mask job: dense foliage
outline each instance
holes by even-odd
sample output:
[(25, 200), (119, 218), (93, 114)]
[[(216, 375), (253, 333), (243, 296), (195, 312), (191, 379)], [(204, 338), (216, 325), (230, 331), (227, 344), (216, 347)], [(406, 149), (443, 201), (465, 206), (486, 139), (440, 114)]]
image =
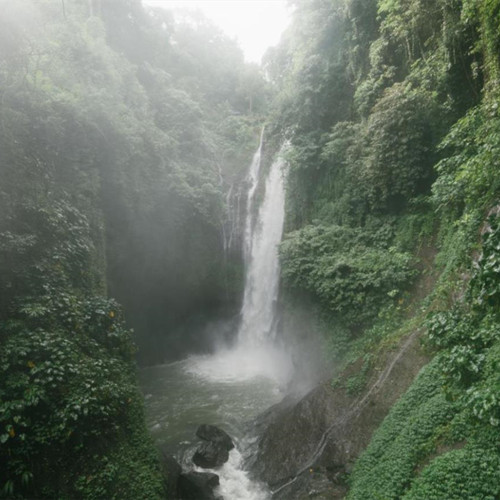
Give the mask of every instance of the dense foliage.
[(227, 267), (234, 275), (226, 275), (222, 237), (225, 220), (225, 194), (230, 185), (240, 179), (255, 147), (269, 90), (257, 67), (245, 64), (239, 47), (202, 17), (177, 24), (169, 11), (144, 9), (139, 0), (108, 1), (0, 0), (0, 375), (0, 496), (10, 498), (160, 498), (165, 495), (156, 454), (145, 427), (135, 371), (133, 333), (123, 320), (135, 327), (143, 361), (151, 362), (177, 356), (196, 338), (175, 334), (191, 317), (222, 314), (225, 307), (233, 312), (241, 290), (239, 260)]
[(483, 252), (468, 288), (465, 300), (458, 303), (450, 310), (432, 313), (428, 321), (428, 341), (440, 351), (393, 409), (375, 435), (366, 451), (358, 462), (351, 478), (352, 486), (349, 498), (403, 498), (407, 499), (442, 498), (458, 499), (463, 498), (494, 499), (500, 494), (500, 461), (498, 431), (500, 423), (498, 358), (500, 351), (500, 319), (498, 315), (499, 278), (500, 274), (498, 245), (500, 233), (498, 216), (490, 217), (489, 227), (483, 238)]
[(498, 313), (500, 281), (498, 203), (500, 195), (500, 50), (500, 2), (496, 0), (313, 0), (292, 2), (295, 8), (294, 22), (279, 46), (269, 52), (265, 69), (281, 91), (273, 109), (274, 129), (284, 130), (290, 140), (286, 233), (281, 247), (285, 300), (293, 304), (303, 296), (314, 304), (333, 355), (342, 362), (357, 359), (344, 386), (352, 394), (362, 390), (371, 366), (377, 366), (376, 353), (384, 352), (398, 337), (426, 325), (427, 351), (436, 356), (389, 414), (352, 473), (350, 498), (491, 499), (500, 496), (498, 379), (500, 319)]
[(44, 203), (48, 194), (58, 200), (62, 195), (89, 217), (98, 253), (105, 255), (109, 290), (124, 304), (127, 317), (138, 333), (144, 359), (151, 361), (156, 356), (174, 356), (183, 349), (181, 340), (162, 346), (166, 330), (172, 333), (196, 313), (207, 316), (222, 313), (230, 296), (237, 305), (241, 284), (225, 273), (221, 232), (225, 221), (225, 193), (231, 183), (239, 179), (255, 148), (260, 126), (257, 114), (264, 109), (268, 89), (256, 67), (245, 65), (241, 51), (204, 18), (176, 25), (169, 13), (161, 10), (146, 13), (139, 1), (101, 2), (90, 16), (88, 1), (72, 2), (63, 10), (60, 2), (26, 2), (6, 2), (2, 20), (2, 55), (0, 71), (2, 86), (2, 198), (3, 217), (16, 210), (19, 202)]
[[(286, 236), (282, 248), (283, 274), (288, 291), (311, 294), (322, 307), (322, 315), (328, 324), (335, 322), (359, 334), (359, 327), (370, 327), (390, 300), (397, 304), (404, 292), (409, 290), (419, 262), (415, 255), (436, 236), (445, 250), (439, 258), (450, 269), (464, 263), (483, 213), (498, 195), (497, 154), (498, 128), (495, 78), (498, 63), (489, 44), (498, 34), (491, 28), (495, 1), (486, 9), (458, 0), (316, 1), (295, 3), (294, 22), (279, 46), (268, 53), (265, 69), (280, 91), (273, 109), (274, 130), (283, 130), (290, 138)], [(443, 221), (436, 232), (434, 212), (438, 211)], [(462, 234), (461, 245), (457, 245), (456, 233)]]
[[(478, 65), (479, 54), (472, 50), (478, 23), (461, 18), (458, 3), (453, 1), (417, 2), (316, 1), (296, 3), (294, 23), (279, 47), (269, 53), (266, 66), (270, 76), (281, 90), (274, 108), (275, 129), (284, 129), (290, 138), (287, 210), (287, 233), (282, 247), (283, 273), (288, 289), (311, 294), (322, 304), (323, 322), (340, 324), (354, 333), (371, 326), (384, 307), (400, 301), (402, 294), (411, 287), (418, 263), (412, 255), (423, 244), (427, 244), (433, 232), (431, 187), (436, 178), (435, 163), (444, 158), (449, 146), (441, 143), (453, 121), (478, 101), (483, 77)], [(346, 236), (333, 242), (331, 235), (341, 233)], [(433, 12), (431, 20), (423, 11)]]
[[(0, 424), (1, 497), (112, 498), (138, 498), (145, 490), (152, 499), (161, 497), (163, 488), (155, 454), (143, 423), (142, 400), (137, 388), (133, 366), (133, 347), (130, 330), (125, 327), (119, 305), (102, 295), (103, 287), (98, 265), (93, 263), (96, 253), (88, 218), (67, 200), (49, 199), (46, 206), (27, 200), (3, 222), (0, 248), (2, 313), (0, 327)], [(134, 474), (143, 477), (144, 486), (138, 487)]]
[(386, 233), (391, 231), (390, 227), (383, 226), (374, 234), (366, 234), (358, 229), (340, 226), (326, 226), (314, 225), (288, 234), (281, 247), (281, 257), (283, 265), (283, 280), (289, 287), (305, 290), (311, 293), (335, 316), (337, 321), (352, 329), (362, 327), (375, 317), (382, 306), (392, 301), (412, 274), (410, 266), (411, 258), (409, 254), (398, 251), (395, 247), (387, 247)]
[(123, 313), (135, 329), (143, 360), (151, 362), (182, 353), (185, 344), (202, 344), (202, 336), (192, 334), (208, 318), (235, 312), (242, 287), (240, 256), (224, 254), (223, 235), (226, 226), (226, 195), (232, 183), (238, 182), (255, 146), (272, 85), (277, 91), (267, 129), (276, 143), (289, 138), (286, 232), (281, 248), (285, 301), (314, 303), (334, 357), (364, 354), (361, 371), (345, 384), (349, 394), (360, 393), (374, 363), (367, 346), (383, 349), (397, 329), (407, 332), (419, 298), (411, 287), (425, 280), (419, 258), (437, 251), (436, 265), (441, 274), (426, 304), (428, 349), (435, 356), (381, 426), (350, 477), (351, 498), (498, 498), (499, 462), (500, 225), (497, 214), (500, 191), (500, 0), (294, 0), (294, 22), (277, 47), (269, 51), (265, 64), (267, 83), (256, 66), (245, 65), (240, 50), (205, 19), (195, 18), (181, 24), (163, 10), (146, 11), (139, 0), (108, 1), (0, 0), (0, 463), (0, 496), (50, 498), (161, 498), (164, 489), (154, 452), (146, 432), (134, 373), (132, 333), (123, 320)]

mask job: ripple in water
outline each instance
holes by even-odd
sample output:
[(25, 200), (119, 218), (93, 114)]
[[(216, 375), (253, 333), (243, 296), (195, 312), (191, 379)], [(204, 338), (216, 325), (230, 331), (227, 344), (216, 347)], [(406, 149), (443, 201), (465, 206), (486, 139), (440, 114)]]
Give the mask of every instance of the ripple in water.
[(226, 351), (213, 356), (193, 356), (181, 362), (147, 368), (141, 371), (141, 382), (145, 397), (147, 423), (156, 441), (166, 447), (186, 469), (207, 470), (194, 467), (191, 460), (198, 443), (195, 433), (199, 424), (212, 424), (221, 427), (232, 436), (236, 446), (230, 453), (228, 462), (221, 467), (213, 470), (220, 478), (219, 494), (226, 500), (266, 500), (271, 497), (265, 486), (251, 480), (242, 466), (243, 459), (241, 453), (248, 443), (243, 432), (246, 423), (283, 397), (284, 372), (279, 372), (278, 367), (286, 364), (286, 359), (272, 359), (270, 352), (257, 350), (250, 352)]

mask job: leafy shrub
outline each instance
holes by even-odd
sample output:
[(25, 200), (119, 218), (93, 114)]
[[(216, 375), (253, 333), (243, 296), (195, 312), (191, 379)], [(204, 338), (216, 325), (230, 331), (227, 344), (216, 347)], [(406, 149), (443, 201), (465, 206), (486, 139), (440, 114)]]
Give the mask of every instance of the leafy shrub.
[(408, 92), (403, 85), (393, 85), (377, 103), (369, 117), (364, 132), (366, 145), (358, 171), (353, 172), (352, 177), (357, 179), (368, 199), (372, 210), (395, 212), (400, 211), (412, 197), (427, 192), (433, 179), (434, 148), (436, 142), (437, 108), (431, 97), (424, 92)]
[(500, 181), (497, 174), (497, 166), (500, 159), (500, 120), (497, 102), (486, 101), (472, 109), (452, 127), (440, 146), (441, 151), (447, 155), (435, 166), (439, 175), (433, 187), (433, 197), (435, 205), (442, 209), (457, 209), (462, 210), (467, 206), (485, 207), (490, 204), (499, 191), (500, 187)]
[(402, 498), (406, 500), (440, 500), (445, 498), (449, 500), (461, 500), (465, 498), (477, 500), (493, 500), (499, 497), (500, 491), (500, 458), (497, 452), (493, 449), (486, 450), (481, 447), (468, 445), (461, 449), (451, 451), (434, 459), (422, 472), (420, 476), (414, 480), (409, 490)]
[(346, 392), (350, 395), (357, 395), (364, 389), (368, 379), (369, 372), (371, 368), (372, 364), (372, 358), (370, 354), (364, 355), (362, 366), (358, 373), (350, 377), (346, 380), (344, 385)]
[(440, 390), (440, 377), (437, 363), (433, 362), (424, 368), (408, 391), (391, 409), (389, 414), (377, 431), (363, 455), (357, 461), (350, 480), (351, 486), (348, 499), (382, 498), (387, 500), (401, 498), (418, 463), (433, 448), (436, 429), (445, 424), (452, 418), (454, 411), (452, 403), (446, 401)]
[(398, 403), (393, 407), (355, 467), (352, 478), (352, 487), (349, 498), (457, 499), (462, 498), (493, 499), (499, 496), (499, 481), (498, 428), (500, 424), (500, 377), (498, 370), (500, 355), (500, 316), (498, 312), (498, 294), (500, 251), (500, 217), (491, 216), (483, 237), (482, 254), (475, 265), (463, 299), (447, 310), (432, 313), (427, 321), (427, 341), (439, 351), (433, 360), (425, 369)]
[(483, 236), (482, 253), (473, 277), (470, 284), (470, 295), (474, 300), (476, 307), (480, 308), (484, 307), (497, 308), (500, 304), (500, 222), (498, 216), (491, 216), (488, 220), (488, 228)]
[[(98, 307), (91, 310), (85, 302), (81, 308), (89, 316), (82, 316), (89, 330), (69, 332), (60, 330), (47, 331), (40, 327), (30, 330), (21, 322), (10, 322), (0, 332), (6, 339), (0, 348), (0, 454), (0, 458), (5, 465), (0, 473), (0, 480), (8, 491), (51, 498), (58, 497), (75, 498), (76, 490), (71, 478), (84, 473), (96, 462), (107, 461), (106, 470), (114, 470), (113, 478), (121, 477), (120, 482), (111, 482), (92, 491), (96, 481), (87, 480), (85, 484), (86, 498), (134, 498), (132, 485), (118, 494), (128, 476), (128, 480), (145, 467), (144, 479), (152, 485), (156, 484), (156, 492), (148, 498), (160, 498), (161, 484), (153, 449), (143, 423), (142, 404), (130, 363), (131, 346), (129, 332), (124, 329), (118, 314), (112, 318)], [(128, 462), (124, 460), (120, 453), (112, 457), (114, 446), (124, 447)], [(102, 327), (102, 321), (115, 321), (115, 326)], [(142, 442), (131, 445), (134, 436)], [(98, 330), (105, 336), (94, 339)], [(95, 473), (88, 472), (88, 477), (97, 477)], [(140, 452), (150, 458), (141, 458)]]
[[(147, 490), (146, 498), (161, 498), (162, 485), (156, 456), (144, 425), (141, 397), (137, 390), (132, 357), (134, 350), (129, 329), (125, 327), (120, 307), (117, 302), (97, 294), (101, 290), (94, 259), (95, 251), (89, 219), (63, 196), (35, 206), (26, 203), (8, 220), (18, 232), (6, 226), (0, 238), (0, 268), (6, 279), (0, 284), (1, 311), (6, 317), (0, 321), (0, 437), (0, 496), (13, 497), (59, 498), (139, 498)], [(143, 478), (146, 490), (138, 489), (133, 475)], [(102, 464), (102, 470), (94, 470), (94, 464)], [(85, 479), (84, 483), (75, 479), (82, 475)]]
[(360, 230), (337, 226), (307, 226), (303, 229), (287, 234), (281, 246), (282, 275), (285, 282), (290, 286), (310, 292), (318, 298), (328, 310), (350, 327), (354, 327), (366, 324), (375, 318), (381, 306), (391, 301), (408, 283), (413, 274), (410, 255), (391, 247), (385, 249), (378, 241), (377, 233), (371, 235)]
[(496, 342), (491, 348), (486, 351), (483, 366), (483, 370), (481, 379), (467, 390), (465, 397), (465, 402), (466, 406), (472, 413), (476, 419), (490, 425), (497, 430), (500, 425), (500, 375), (498, 371), (498, 367), (500, 358), (500, 326), (497, 326), (496, 335)]
[(459, 398), (466, 407), (470, 409), (475, 417), (496, 426), (500, 424), (500, 403), (495, 394), (495, 390), (500, 384), (495, 368), (498, 357), (498, 344), (500, 340), (500, 326), (498, 313), (500, 273), (500, 225), (498, 217), (493, 216), (488, 219), (489, 229), (483, 236), (482, 254), (477, 264), (467, 290), (468, 307), (464, 304), (460, 304), (448, 311), (433, 313), (428, 321), (428, 340), (435, 346), (441, 349), (439, 356), (442, 371), (446, 380), (446, 390), (451, 397)]

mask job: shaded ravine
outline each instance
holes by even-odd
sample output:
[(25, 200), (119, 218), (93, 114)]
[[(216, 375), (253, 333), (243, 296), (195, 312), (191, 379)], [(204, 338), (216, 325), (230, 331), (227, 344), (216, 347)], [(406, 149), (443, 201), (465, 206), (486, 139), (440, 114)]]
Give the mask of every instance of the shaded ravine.
[[(195, 437), (196, 427), (201, 424), (214, 424), (224, 429), (233, 437), (236, 447), (225, 464), (213, 470), (220, 478), (220, 486), (216, 492), (227, 500), (267, 500), (271, 495), (263, 483), (252, 480), (245, 470), (242, 451), (248, 448), (248, 437), (244, 435), (245, 423), (282, 399), (291, 368), (289, 357), (276, 343), (276, 304), (279, 288), (279, 268), (278, 245), (281, 239), (284, 219), (284, 163), (280, 156), (273, 162), (265, 179), (260, 175), (263, 141), (262, 130), (259, 147), (254, 156), (246, 178), (248, 188), (243, 239), (246, 276), (240, 325), (233, 345), (219, 347), (214, 354), (192, 356), (182, 361), (143, 370), (141, 379), (145, 397), (148, 423), (155, 439), (167, 448), (183, 466), (185, 470), (201, 470), (193, 466), (191, 459), (198, 444)], [(264, 194), (260, 203), (257, 193)]]

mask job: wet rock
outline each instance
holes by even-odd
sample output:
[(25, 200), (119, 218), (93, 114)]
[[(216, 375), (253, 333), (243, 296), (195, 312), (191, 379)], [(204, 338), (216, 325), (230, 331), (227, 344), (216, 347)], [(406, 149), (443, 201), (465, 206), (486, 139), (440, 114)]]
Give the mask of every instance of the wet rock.
[[(245, 464), (258, 479), (267, 483), (275, 493), (276, 500), (291, 500), (306, 498), (341, 498), (346, 488), (344, 476), (348, 475), (356, 459), (368, 444), (373, 433), (383, 420), (394, 403), (409, 386), (427, 359), (420, 346), (418, 330), (402, 340), (398, 350), (392, 350), (382, 353), (378, 360), (378, 369), (371, 372), (365, 388), (360, 393), (353, 395), (348, 393), (341, 383), (334, 388), (325, 382), (297, 401), (287, 400), (273, 407), (256, 419), (254, 423), (254, 432), (257, 437), (253, 456)], [(360, 371), (355, 364), (341, 375), (344, 382)]]
[(234, 448), (234, 444), (230, 436), (224, 431), (216, 426), (203, 424), (199, 426), (196, 432), (196, 436), (203, 440), (211, 442), (217, 444), (219, 444), (223, 447), (228, 451)]
[(179, 478), (182, 472), (182, 469), (179, 463), (164, 449), (160, 448), (160, 464), (162, 473), (164, 480), (165, 489), (167, 494), (167, 498), (176, 498), (177, 496), (178, 484)]
[(340, 403), (338, 399), (332, 397), (331, 388), (326, 384), (316, 388), (298, 402), (290, 401), (275, 406), (262, 415), (257, 423), (258, 428), (264, 427), (264, 431), (258, 442), (258, 450), (254, 457), (256, 462), (249, 465), (258, 478), (268, 483), (273, 487), (281, 484), (296, 476), (304, 468), (309, 469), (311, 459), (315, 454), (324, 433), (328, 428), (331, 422), (340, 416), (339, 408), (345, 408), (345, 402)]
[(283, 484), (282, 487), (275, 487), (274, 491), (273, 500), (285, 500), (311, 498), (317, 500), (340, 500), (345, 498), (347, 493), (347, 487), (344, 474), (332, 473), (332, 471), (325, 467), (309, 468), (291, 481)]
[(234, 444), (230, 436), (224, 431), (213, 425), (200, 425), (196, 431), (196, 435), (205, 442), (200, 445), (193, 456), (193, 461), (197, 466), (205, 468), (212, 468), (221, 466), (229, 459), (229, 450), (234, 449)]
[(193, 463), (202, 468), (214, 468), (222, 465), (229, 459), (229, 453), (227, 448), (222, 443), (204, 442), (198, 448), (193, 456)]
[(214, 493), (214, 489), (219, 485), (219, 476), (215, 474), (211, 473), (188, 472), (180, 475), (178, 485), (178, 495), (181, 500), (223, 500)]

